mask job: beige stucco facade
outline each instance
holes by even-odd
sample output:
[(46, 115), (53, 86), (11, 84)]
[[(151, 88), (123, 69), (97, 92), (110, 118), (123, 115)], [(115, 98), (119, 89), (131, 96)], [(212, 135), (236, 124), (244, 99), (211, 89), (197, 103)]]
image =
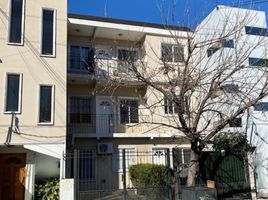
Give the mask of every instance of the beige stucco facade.
[[(51, 0), (45, 1), (38, 0), (32, 1), (24, 1), (23, 45), (13, 45), (8, 43), (9, 23), (9, 0), (2, 0), (0, 6), (2, 11), (0, 15), (1, 19), (0, 24), (1, 33), (0, 34), (0, 58), (2, 62), (0, 69), (0, 81), (1, 85), (0, 90), (1, 97), (0, 102), (0, 144), (5, 143), (9, 125), (10, 127), (12, 115), (5, 112), (5, 97), (6, 77), (7, 73), (14, 73), (22, 75), (21, 91), (20, 112), (14, 115), (18, 118), (18, 124), (21, 134), (12, 134), (10, 144), (43, 143), (65, 143), (66, 121), (66, 67), (67, 53), (66, 49), (67, 41), (67, 3), (65, 0), (55, 1)], [(41, 55), (41, 38), (42, 8), (51, 9), (55, 9), (56, 18), (55, 25), (55, 56), (47, 57)], [(38, 125), (39, 87), (41, 85), (54, 85), (54, 106), (53, 123), (50, 125)]]
[[(67, 77), (66, 73), (67, 57), (67, 0), (61, 0), (57, 1), (51, 0), (23, 0), (22, 29), (22, 42), (18, 44), (9, 43), (10, 21), (11, 11), (10, 13), (11, 0), (1, 0), (0, 7), (0, 65), (0, 156), (8, 156), (13, 159), (21, 155), (25, 156), (25, 166), (21, 166), (20, 173), (24, 172), (24, 175), (20, 175), (19, 180), (23, 186), (24, 190), (15, 191), (19, 197), (27, 200), (33, 199), (34, 193), (34, 185), (43, 178), (60, 177), (63, 169), (61, 163), (62, 157), (65, 150), (66, 130), (66, 87)], [(42, 26), (42, 9), (54, 10), (54, 52), (52, 56), (41, 56)], [(14, 113), (6, 112), (7, 74), (20, 74), (20, 90), (19, 111)], [(40, 85), (47, 85), (52, 86), (52, 122), (40, 124), (38, 121), (39, 113)], [(4, 165), (8, 161), (3, 161), (0, 166), (2, 171)], [(0, 199), (5, 195), (2, 191)], [(10, 181), (14, 178), (10, 177)], [(5, 172), (10, 174), (10, 171)]]

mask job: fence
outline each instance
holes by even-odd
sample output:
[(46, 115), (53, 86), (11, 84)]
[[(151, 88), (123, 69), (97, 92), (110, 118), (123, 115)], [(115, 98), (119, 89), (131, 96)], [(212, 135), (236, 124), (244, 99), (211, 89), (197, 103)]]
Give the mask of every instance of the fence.
[[(154, 149), (151, 151), (138, 151), (134, 148), (119, 149), (115, 150), (109, 154), (100, 154), (93, 147), (92, 149), (76, 150), (67, 153), (65, 157), (66, 163), (66, 176), (75, 180), (75, 195), (77, 200), (92, 199), (92, 200), (103, 199), (122, 199), (126, 200), (137, 199), (143, 200), (147, 199), (158, 200), (171, 200), (179, 199), (182, 187), (186, 185), (187, 171), (190, 155), (189, 149), (175, 149), (171, 152), (167, 149)], [(246, 169), (244, 165), (235, 165), (239, 162), (233, 158), (228, 158), (227, 164), (222, 165), (220, 169), (221, 173), (217, 172), (218, 178), (224, 170), (240, 174), (244, 179), (226, 179), (229, 185), (232, 181), (235, 185), (238, 181), (247, 182), (246, 173)], [(205, 185), (208, 178), (207, 174), (202, 174), (198, 181), (198, 185)], [(138, 172), (132, 172), (138, 168), (138, 171), (142, 172), (144, 176), (139, 176)], [(205, 159), (203, 163), (209, 163), (208, 159)], [(211, 168), (208, 167), (206, 173)], [(150, 167), (149, 174), (147, 172)], [(139, 167), (133, 168), (139, 165)]]

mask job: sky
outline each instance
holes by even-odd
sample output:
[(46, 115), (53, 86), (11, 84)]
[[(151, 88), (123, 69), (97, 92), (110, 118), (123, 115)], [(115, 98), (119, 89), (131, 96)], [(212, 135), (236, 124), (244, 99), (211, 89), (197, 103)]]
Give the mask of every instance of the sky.
[(105, 17), (130, 20), (143, 22), (147, 22), (163, 24), (163, 23), (173, 25), (187, 26), (193, 28), (207, 16), (218, 4), (229, 5), (246, 8), (253, 8), (253, 9), (265, 11), (268, 16), (268, 0), (68, 0), (68, 12), (71, 13), (95, 16)]

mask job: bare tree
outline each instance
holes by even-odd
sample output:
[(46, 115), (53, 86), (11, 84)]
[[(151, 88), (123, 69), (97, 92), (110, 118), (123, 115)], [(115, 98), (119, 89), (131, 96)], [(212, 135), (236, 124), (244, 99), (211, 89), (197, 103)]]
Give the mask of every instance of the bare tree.
[[(105, 86), (96, 87), (95, 91), (109, 90), (111, 94), (125, 82), (131, 79), (136, 82), (137, 93), (141, 100), (139, 122), (132, 126), (147, 126), (146, 133), (156, 131), (162, 132), (173, 130), (173, 137), (186, 137), (191, 146), (191, 153), (188, 173), (187, 186), (194, 186), (198, 171), (198, 159), (201, 153), (209, 144), (214, 136), (238, 118), (248, 119), (251, 115), (252, 107), (268, 96), (268, 82), (266, 53), (267, 49), (267, 38), (260, 36), (255, 38), (245, 34), (245, 26), (260, 22), (256, 12), (227, 7), (219, 7), (213, 11), (213, 15), (208, 17), (193, 31), (177, 29), (174, 27), (166, 26), (170, 33), (168, 37), (162, 39), (161, 54), (150, 41), (150, 36), (146, 36), (145, 41), (129, 42), (129, 50), (135, 49), (139, 49), (139, 60), (130, 50), (120, 65), (126, 71), (121, 71), (122, 77), (114, 74), (108, 76), (101, 74), (108, 80)], [(250, 55), (255, 55), (260, 59), (249, 61)], [(243, 132), (247, 131), (247, 121), (243, 121)], [(163, 110), (170, 116), (164, 115)], [(212, 18), (217, 17), (218, 22)]]

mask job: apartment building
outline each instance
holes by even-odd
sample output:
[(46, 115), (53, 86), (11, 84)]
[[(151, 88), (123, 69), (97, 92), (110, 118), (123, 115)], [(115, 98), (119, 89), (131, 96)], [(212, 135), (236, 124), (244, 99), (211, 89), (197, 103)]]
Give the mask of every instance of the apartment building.
[[(262, 73), (263, 69), (267, 67), (267, 28), (265, 12), (261, 11), (236, 8), (225, 6), (217, 6), (199, 25), (196, 29), (194, 41), (197, 43), (204, 42), (208, 44), (198, 51), (196, 62), (198, 66), (209, 69), (219, 69), (223, 70), (222, 81), (225, 75), (237, 66), (241, 66), (243, 69), (228, 78), (222, 85), (223, 90), (218, 92), (212, 101), (216, 101), (221, 98), (224, 99), (224, 95), (229, 96), (229, 100), (234, 103), (217, 108), (228, 115), (240, 102), (235, 101), (236, 95), (243, 94), (248, 94), (248, 100), (257, 93), (261, 86), (266, 75)], [(225, 131), (246, 133), (249, 141), (256, 149), (254, 153), (255, 159), (251, 168), (255, 173), (257, 192), (261, 195), (268, 195), (267, 162), (267, 134), (267, 127), (268, 123), (267, 118), (268, 104), (267, 102), (268, 98), (266, 97), (255, 106), (249, 109), (225, 128)], [(237, 98), (241, 99), (248, 101), (241, 96)], [(215, 123), (217, 123), (218, 118), (215, 117)], [(251, 92), (247, 91), (251, 88)]]
[(0, 103), (0, 199), (8, 199), (29, 200), (33, 198), (34, 188), (34, 184), (45, 178), (52, 177), (60, 177), (62, 156), (65, 148), (66, 130), (66, 88), (67, 34), (67, 2), (64, 0), (59, 1), (49, 0), (44, 1), (38, 0), (29, 1), (25, 0), (0, 0), (0, 79), (1, 84), (0, 91), (1, 96)]
[[(189, 144), (185, 138), (179, 131), (169, 127), (161, 126), (161, 122), (175, 123), (177, 119), (175, 106), (158, 93), (138, 79), (131, 69), (131, 65), (137, 66), (141, 73), (147, 73), (154, 77), (158, 77), (159, 84), (165, 84), (163, 71), (159, 74), (153, 74), (164, 65), (160, 58), (168, 52), (170, 64), (177, 65), (185, 52), (187, 52), (186, 45), (190, 30), (184, 27), (170, 26), (97, 17), (69, 14), (68, 19), (68, 63), (67, 72), (68, 76), (67, 101), (68, 112), (67, 123), (67, 152), (72, 153), (77, 150), (81, 153), (78, 176), (80, 180), (80, 190), (86, 191), (102, 189), (115, 190), (123, 188), (122, 171), (122, 149), (126, 149), (127, 167), (145, 158), (136, 154), (140, 152), (151, 152), (144, 162), (167, 165), (167, 153), (172, 152), (173, 148), (189, 149)], [(67, 177), (73, 177), (74, 173), (73, 168), (74, 163), (70, 161), (66, 168)], [(152, 111), (147, 105), (157, 104)], [(87, 168), (88, 172), (81, 172), (82, 168)], [(129, 180), (126, 187), (132, 187)], [(177, 41), (172, 35), (176, 35)]]

